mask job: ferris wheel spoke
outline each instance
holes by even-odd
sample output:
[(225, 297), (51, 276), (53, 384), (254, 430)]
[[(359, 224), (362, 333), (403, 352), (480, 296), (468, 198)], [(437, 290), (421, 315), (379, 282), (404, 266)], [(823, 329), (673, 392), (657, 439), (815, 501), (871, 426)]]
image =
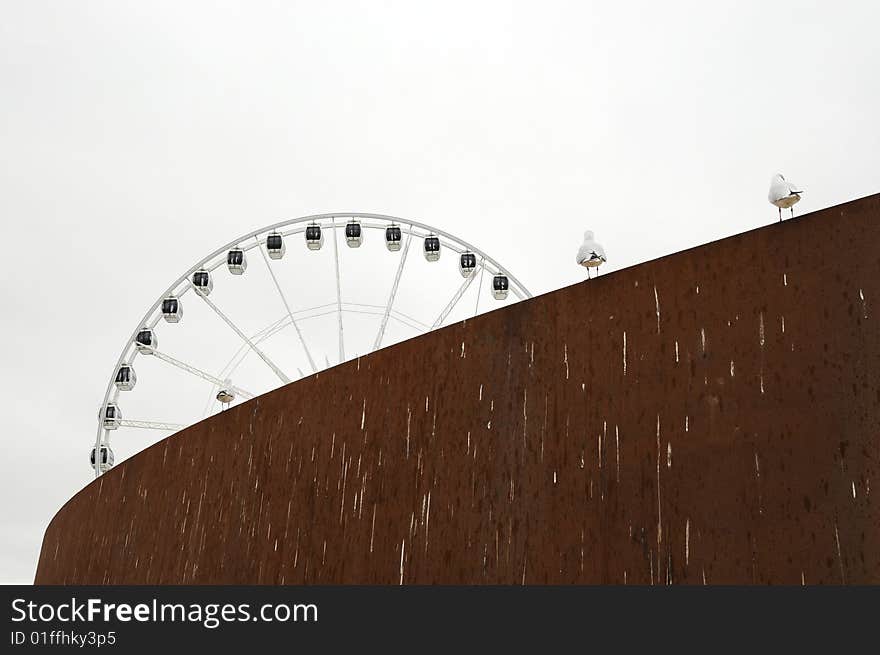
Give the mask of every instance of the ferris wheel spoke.
[(258, 238), (255, 235), (255, 240), (257, 240), (257, 247), (270, 274), (277, 290), (290, 317), (291, 322), (296, 332), (313, 372), (317, 371), (316, 366), (300, 329), (294, 317), (286, 297), (282, 289), (263, 249), (260, 246)]
[(420, 327), (423, 331), (429, 329), (429, 326), (425, 323), (405, 313), (393, 308), (391, 311), (390, 317), (402, 322), (404, 319)]
[(251, 340), (205, 295), (199, 294), (203, 301), (226, 323), (273, 371), (280, 380), (285, 384), (290, 383), (290, 380)]
[(428, 330), (428, 326), (419, 322), (412, 321), (409, 319), (400, 316), (393, 312), (389, 317), (389, 318), (393, 319), (399, 323), (411, 329), (417, 333), (422, 333)]
[(404, 267), (408, 254), (412, 237), (411, 225), (400, 260), (386, 307), (381, 321), (379, 330), (374, 342), (373, 351), (378, 350), (381, 344), (386, 329), (389, 316), (391, 314), (392, 308), (397, 292)]
[[(430, 328), (432, 330), (440, 326), (456, 306), (473, 281), (475, 276), (472, 272), (462, 283), (452, 298), (441, 312)], [(479, 264), (482, 270), (483, 261), (481, 260)]]
[[(220, 371), (217, 377), (228, 378), (238, 367), (246, 354), (250, 350), (247, 344), (242, 343), (225, 365)], [(288, 316), (285, 315), (252, 335), (251, 340), (258, 344), (276, 333), (287, 325)], [(220, 386), (215, 384), (202, 411), (201, 415), (204, 417), (208, 415), (211, 404), (216, 400), (214, 394), (214, 389)], [(242, 390), (235, 388), (236, 394)]]
[(478, 314), (483, 278), (485, 270), (485, 267), (482, 262), (480, 268), (481, 268), (480, 275), (476, 297), (476, 301), (475, 305), (474, 316)]
[(127, 427), (143, 429), (148, 429), (166, 431), (176, 431), (182, 429), (184, 425), (175, 423), (139, 420), (119, 419), (119, 425), (123, 427)]
[(331, 219), (333, 229), (333, 238), (335, 267), (336, 287), (337, 305), (339, 352), (339, 363), (342, 363), (345, 359), (342, 310), (340, 274), (338, 247), (338, 238), (335, 217)]
[(234, 385), (230, 385), (225, 381), (198, 368), (155, 349), (146, 349), (146, 352), (156, 357), (162, 361), (209, 382), (217, 386), (225, 386), (232, 389), (239, 395), (247, 399), (255, 397), (255, 395)]

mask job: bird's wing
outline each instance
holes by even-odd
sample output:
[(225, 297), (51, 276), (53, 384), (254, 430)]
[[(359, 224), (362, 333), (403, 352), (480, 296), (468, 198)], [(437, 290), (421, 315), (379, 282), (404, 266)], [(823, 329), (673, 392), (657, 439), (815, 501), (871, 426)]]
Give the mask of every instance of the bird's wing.
[(591, 241), (589, 242), (585, 242), (580, 248), (577, 255), (577, 263), (580, 264), (598, 257), (602, 259), (602, 261), (607, 261), (602, 246), (595, 242)]
[(790, 195), (789, 186), (785, 181), (779, 181), (771, 184), (768, 194), (768, 200), (772, 203)]
[(794, 195), (798, 195), (802, 193), (796, 186), (786, 181), (781, 181), (772, 185), (771, 186), (768, 195), (768, 200), (772, 203), (791, 196)]

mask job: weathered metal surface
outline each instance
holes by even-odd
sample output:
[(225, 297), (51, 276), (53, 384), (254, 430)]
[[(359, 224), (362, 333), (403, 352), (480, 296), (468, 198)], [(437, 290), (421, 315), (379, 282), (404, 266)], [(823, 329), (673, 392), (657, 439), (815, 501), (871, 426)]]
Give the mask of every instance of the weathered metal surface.
[(200, 423), (138, 454), (80, 492), (56, 515), (45, 535), (36, 582), (51, 583), (880, 583), (880, 219), (880, 194), (616, 272), (405, 342), (270, 393)]

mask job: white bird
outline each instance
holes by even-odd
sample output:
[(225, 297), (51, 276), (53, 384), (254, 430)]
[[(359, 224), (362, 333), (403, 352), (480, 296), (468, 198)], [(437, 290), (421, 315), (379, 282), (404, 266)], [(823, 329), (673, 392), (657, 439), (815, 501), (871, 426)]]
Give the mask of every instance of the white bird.
[(793, 205), (799, 201), (802, 191), (798, 189), (791, 183), (786, 181), (781, 174), (777, 174), (772, 178), (768, 196), (769, 202), (778, 208), (780, 223), (782, 209), (789, 208), (793, 218)]
[(607, 260), (603, 247), (594, 240), (594, 235), (592, 231), (586, 231), (584, 234), (584, 241), (577, 253), (576, 262), (587, 269), (589, 279), (590, 275), (590, 268), (597, 268), (598, 275), (598, 267)]

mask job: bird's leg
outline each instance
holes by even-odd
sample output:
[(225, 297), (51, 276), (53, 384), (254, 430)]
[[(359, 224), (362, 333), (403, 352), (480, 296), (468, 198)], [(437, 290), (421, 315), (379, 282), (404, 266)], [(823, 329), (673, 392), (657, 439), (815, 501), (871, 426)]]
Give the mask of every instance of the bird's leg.
[(780, 223), (781, 221), (781, 207), (778, 207), (779, 221)]
[(791, 215), (792, 219), (793, 217), (793, 205), (790, 209)]

